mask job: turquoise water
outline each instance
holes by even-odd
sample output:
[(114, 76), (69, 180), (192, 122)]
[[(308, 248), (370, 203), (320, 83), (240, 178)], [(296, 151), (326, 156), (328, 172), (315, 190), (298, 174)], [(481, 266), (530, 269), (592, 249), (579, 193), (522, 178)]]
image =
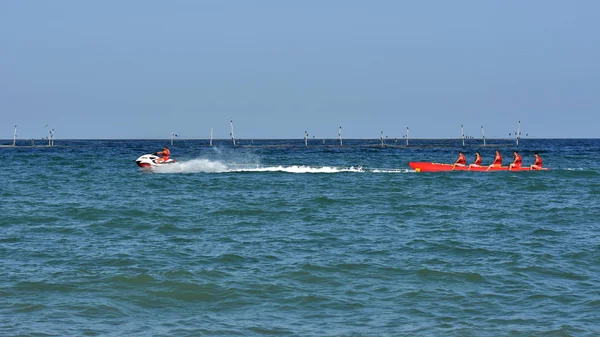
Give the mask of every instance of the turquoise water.
[(538, 150), (550, 172), (470, 172), (416, 173), (408, 168), (408, 161), (453, 162), (461, 148), (471, 162), (477, 149), (489, 164), (497, 147), (509, 163), (514, 146), (508, 143), (482, 148), (472, 139), (463, 150), (455, 140), (413, 141), (410, 147), (376, 148), (377, 140), (345, 140), (342, 148), (313, 139), (306, 149), (302, 140), (242, 141), (236, 149), (224, 140), (209, 148), (207, 141), (177, 140), (170, 150), (179, 163), (152, 173), (137, 168), (134, 161), (140, 155), (160, 150), (168, 142), (152, 140), (56, 141), (54, 148), (0, 148), (5, 167), (0, 172), (0, 336), (200, 336), (204, 335), (369, 336), (600, 336), (600, 140), (565, 140), (522, 140), (519, 149), (527, 165), (533, 161), (533, 152)]

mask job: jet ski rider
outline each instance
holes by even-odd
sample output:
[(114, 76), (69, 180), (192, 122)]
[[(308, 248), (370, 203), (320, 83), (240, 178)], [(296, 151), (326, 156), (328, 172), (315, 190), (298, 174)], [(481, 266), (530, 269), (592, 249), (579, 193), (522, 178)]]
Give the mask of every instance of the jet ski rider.
[(170, 151), (167, 146), (164, 146), (163, 151), (157, 152), (156, 155), (158, 156), (162, 156), (162, 158), (158, 158), (156, 159), (156, 163), (160, 163), (165, 162), (170, 159)]

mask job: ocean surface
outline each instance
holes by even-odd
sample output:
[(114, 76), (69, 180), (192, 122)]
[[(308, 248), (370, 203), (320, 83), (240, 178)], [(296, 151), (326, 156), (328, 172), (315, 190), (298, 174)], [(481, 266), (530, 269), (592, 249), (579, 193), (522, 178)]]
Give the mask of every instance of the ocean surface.
[[(153, 171), (138, 169), (134, 160), (141, 155), (161, 150), (170, 140), (55, 140), (55, 147), (26, 147), (28, 141), (1, 148), (0, 196), (0, 336), (566, 336), (600, 336), (600, 139), (522, 139), (517, 149), (513, 140), (489, 140), (485, 148), (479, 140), (468, 140), (464, 149), (459, 140), (412, 140), (409, 147), (390, 139), (382, 149), (378, 140), (345, 140), (341, 148), (336, 140), (311, 139), (305, 148), (303, 140), (240, 140), (235, 148), (230, 141), (185, 140), (176, 139), (170, 151), (178, 163)], [(534, 151), (539, 152), (550, 171), (416, 173), (409, 168), (408, 161), (453, 162), (461, 149), (472, 162), (476, 150), (481, 152), (484, 164), (490, 163), (497, 148), (509, 164), (514, 148), (523, 155), (525, 164), (532, 164)]]

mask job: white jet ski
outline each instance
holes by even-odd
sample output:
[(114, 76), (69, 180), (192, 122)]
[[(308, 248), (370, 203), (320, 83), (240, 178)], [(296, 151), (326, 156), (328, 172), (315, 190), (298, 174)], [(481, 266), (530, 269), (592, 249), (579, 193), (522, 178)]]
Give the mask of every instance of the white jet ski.
[(176, 160), (171, 158), (164, 162), (157, 162), (157, 159), (162, 158), (154, 154), (146, 154), (141, 156), (136, 160), (136, 164), (140, 167), (144, 168), (148, 168), (157, 167), (174, 163), (176, 162)]

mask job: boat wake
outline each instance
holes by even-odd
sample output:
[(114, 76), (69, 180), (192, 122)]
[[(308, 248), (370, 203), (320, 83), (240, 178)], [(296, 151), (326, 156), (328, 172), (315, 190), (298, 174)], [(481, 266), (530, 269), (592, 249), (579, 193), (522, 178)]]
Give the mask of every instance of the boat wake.
[(164, 165), (159, 167), (153, 167), (149, 172), (158, 173), (216, 173), (227, 172), (231, 169), (229, 167), (226, 163), (219, 161), (213, 161), (206, 159), (193, 159), (195, 160), (184, 161), (180, 161), (168, 165)]
[(388, 169), (366, 168), (359, 166), (342, 167), (326, 166), (293, 165), (287, 166), (280, 165), (276, 166), (265, 166), (259, 163), (230, 163), (217, 160), (197, 159), (186, 161), (180, 161), (171, 164), (158, 167), (153, 167), (149, 172), (158, 173), (166, 173), (170, 174), (179, 173), (223, 173), (246, 172), (273, 172), (294, 173), (298, 174), (307, 173), (320, 174), (343, 173), (399, 173), (414, 172), (413, 170), (405, 169)]
[(245, 168), (235, 169), (231, 171), (244, 172), (276, 172), (299, 173), (330, 173), (353, 172), (365, 172), (362, 167), (354, 167), (342, 168), (326, 166), (321, 167), (301, 166), (294, 165), (292, 166), (275, 166), (267, 167)]

